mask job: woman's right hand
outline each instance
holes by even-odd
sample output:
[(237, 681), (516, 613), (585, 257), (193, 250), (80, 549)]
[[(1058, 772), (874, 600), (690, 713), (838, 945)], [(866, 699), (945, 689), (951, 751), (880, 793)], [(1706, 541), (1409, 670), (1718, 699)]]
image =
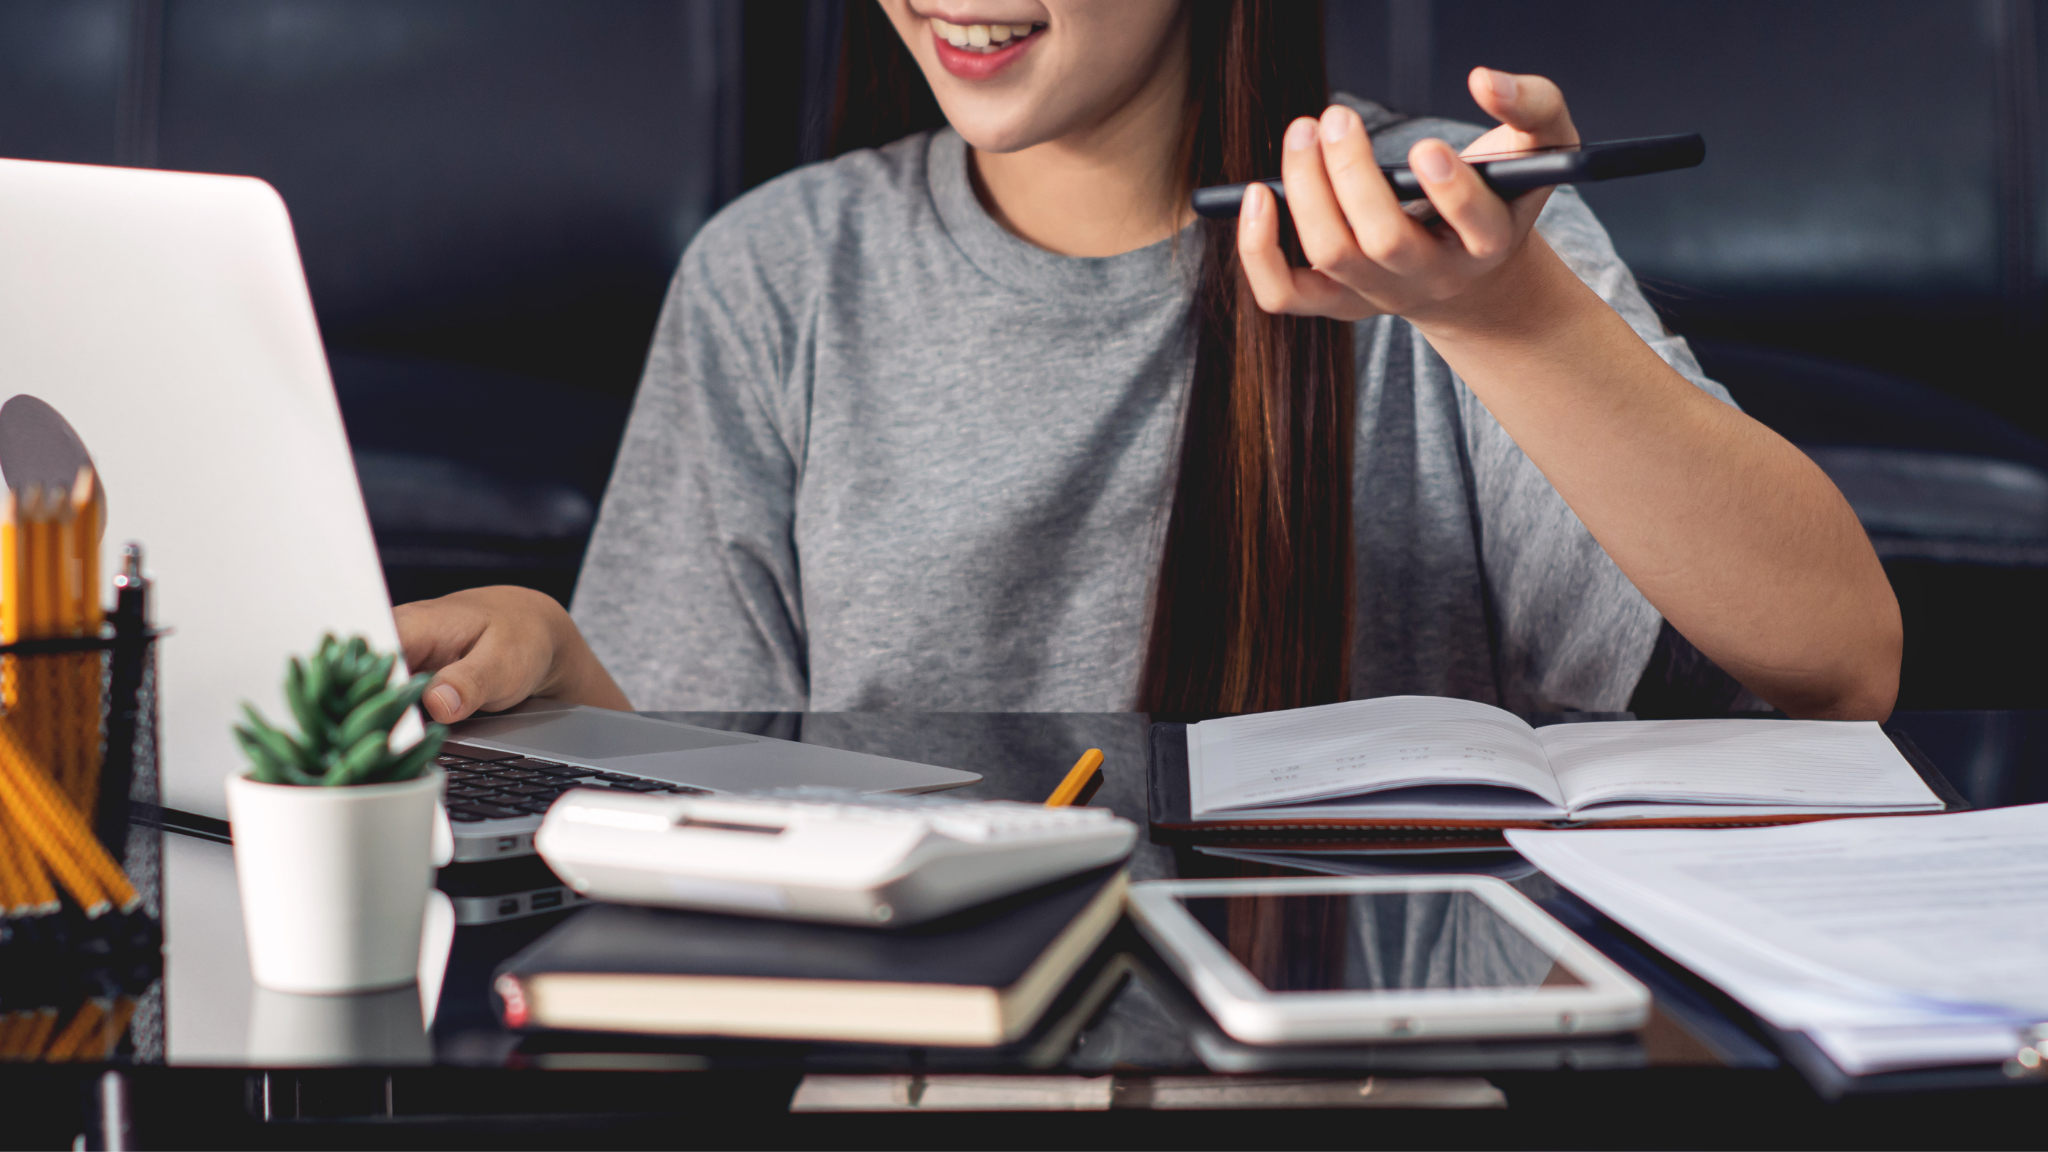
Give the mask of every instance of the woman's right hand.
[(549, 595), (522, 587), (498, 586), (460, 591), (440, 598), (396, 606), (395, 618), (405, 658), (412, 671), (436, 673), (422, 701), (430, 717), (449, 724), (480, 711), (501, 711), (536, 695), (624, 711), (632, 706), (594, 654), (563, 607)]

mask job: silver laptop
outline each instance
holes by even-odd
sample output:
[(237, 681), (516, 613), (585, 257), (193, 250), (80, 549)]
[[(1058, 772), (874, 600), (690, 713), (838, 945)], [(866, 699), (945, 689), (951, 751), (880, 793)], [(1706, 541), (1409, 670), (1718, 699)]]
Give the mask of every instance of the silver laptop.
[[(156, 623), (172, 630), (159, 644), (160, 768), (164, 804), (201, 815), (225, 817), (224, 779), (243, 768), (229, 729), (243, 700), (284, 721), (281, 679), (288, 656), (313, 649), (323, 632), (364, 635), (380, 650), (397, 647), (394, 623), (288, 216), (274, 189), (250, 178), (0, 160), (0, 419), (27, 438), (12, 445), (0, 427), (0, 468), (11, 482), (60, 479), (84, 456), (98, 468), (108, 495), (107, 549), (140, 540), (156, 583)], [(444, 764), (454, 778), (449, 807), (461, 860), (527, 853), (544, 799), (561, 780), (634, 790), (699, 788), (724, 791), (822, 783), (873, 791), (928, 791), (976, 782), (975, 774), (594, 710), (543, 705), (466, 724)]]
[(595, 788), (646, 793), (698, 794), (774, 787), (815, 786), (910, 793), (942, 790), (980, 781), (978, 774), (767, 737), (702, 727), (553, 701), (533, 700), (509, 712), (454, 724), (440, 762), (450, 778), (446, 804), (455, 834), (457, 861), (490, 859), (529, 852), (542, 814), (557, 796), (571, 788)]

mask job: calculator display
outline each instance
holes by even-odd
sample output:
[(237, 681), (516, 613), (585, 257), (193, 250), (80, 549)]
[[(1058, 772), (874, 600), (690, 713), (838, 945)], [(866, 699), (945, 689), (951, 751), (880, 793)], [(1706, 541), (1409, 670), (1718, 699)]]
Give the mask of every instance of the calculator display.
[(1272, 992), (1310, 992), (1505, 989), (1585, 985), (1477, 895), (1460, 891), (1182, 897), (1184, 908), (1256, 979)]

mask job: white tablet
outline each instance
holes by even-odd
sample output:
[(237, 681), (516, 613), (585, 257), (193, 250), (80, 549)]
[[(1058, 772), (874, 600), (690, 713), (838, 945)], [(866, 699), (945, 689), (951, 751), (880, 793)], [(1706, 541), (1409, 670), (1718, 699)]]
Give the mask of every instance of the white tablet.
[(1132, 885), (1129, 908), (1140, 928), (1228, 1034), (1250, 1044), (1277, 1044), (1512, 1037), (1626, 1031), (1644, 1023), (1650, 1000), (1647, 989), (1507, 884), (1491, 877), (1453, 875), (1162, 881)]

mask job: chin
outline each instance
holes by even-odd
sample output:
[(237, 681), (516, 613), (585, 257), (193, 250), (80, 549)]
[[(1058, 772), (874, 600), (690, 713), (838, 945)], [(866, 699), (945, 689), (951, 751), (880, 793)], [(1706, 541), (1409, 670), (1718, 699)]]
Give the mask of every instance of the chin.
[(942, 100), (941, 105), (951, 126), (971, 147), (980, 152), (1001, 154), (1019, 151), (1044, 142), (1057, 133), (1050, 132), (1031, 115), (1034, 101), (1017, 101), (1024, 107), (1012, 108), (955, 107)]

